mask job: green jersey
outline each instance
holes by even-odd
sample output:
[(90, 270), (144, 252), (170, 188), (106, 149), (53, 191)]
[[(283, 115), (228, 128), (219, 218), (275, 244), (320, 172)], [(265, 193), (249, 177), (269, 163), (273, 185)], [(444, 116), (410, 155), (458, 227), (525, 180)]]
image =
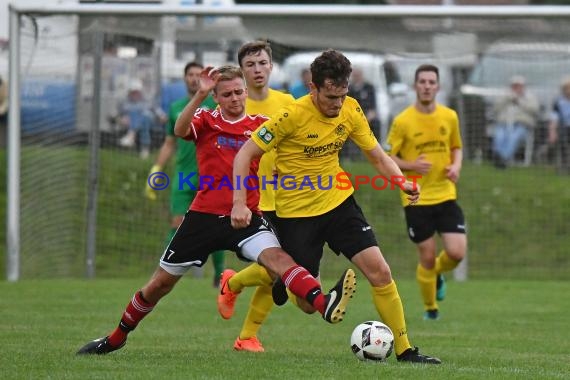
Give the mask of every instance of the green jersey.
[[(187, 174), (191, 172), (197, 172), (197, 166), (196, 151), (194, 142), (177, 138), (177, 145), (175, 169), (176, 173), (182, 172)], [(166, 130), (167, 136), (174, 136), (174, 128), (176, 120), (185, 107), (189, 102), (190, 98), (186, 97), (171, 104), (169, 111), (169, 119)], [(217, 105), (211, 96), (208, 96), (202, 103), (200, 107), (204, 109), (214, 109)]]

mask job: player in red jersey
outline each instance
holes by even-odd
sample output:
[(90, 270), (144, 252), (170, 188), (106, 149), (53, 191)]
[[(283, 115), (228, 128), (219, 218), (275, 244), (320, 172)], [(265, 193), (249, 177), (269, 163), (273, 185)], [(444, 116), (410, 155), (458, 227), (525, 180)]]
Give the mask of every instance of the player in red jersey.
[[(217, 69), (208, 66), (201, 73), (200, 88), (178, 118), (175, 127), (175, 135), (195, 141), (200, 177), (198, 192), (176, 233), (160, 259), (159, 266), (147, 284), (135, 293), (122, 315), (119, 325), (107, 336), (88, 342), (76, 354), (107, 354), (124, 346), (128, 335), (147, 314), (151, 312), (158, 301), (172, 290), (179, 279), (193, 266), (203, 266), (211, 252), (218, 250), (232, 250), (241, 258), (259, 263), (274, 275), (280, 277), (292, 293), (308, 301), (329, 323), (336, 323), (342, 320), (348, 300), (355, 291), (355, 274), (351, 269), (346, 270), (337, 284), (328, 294), (323, 294), (319, 282), (304, 268), (296, 264), (291, 257), (282, 250), (276, 236), (270, 226), (262, 217), (258, 209), (259, 195), (254, 177), (242, 184), (248, 188), (247, 205), (252, 212), (249, 226), (238, 229), (232, 227), (231, 218), (233, 192), (232, 179), (233, 160), (239, 149), (246, 142), (253, 131), (267, 119), (262, 116), (249, 116), (245, 114), (246, 87), (241, 68), (234, 66), (224, 66)], [(219, 109), (207, 112), (198, 108), (212, 89), (214, 99), (219, 105)], [(257, 163), (250, 167), (249, 175), (256, 176)], [(191, 184), (182, 179), (182, 186)]]

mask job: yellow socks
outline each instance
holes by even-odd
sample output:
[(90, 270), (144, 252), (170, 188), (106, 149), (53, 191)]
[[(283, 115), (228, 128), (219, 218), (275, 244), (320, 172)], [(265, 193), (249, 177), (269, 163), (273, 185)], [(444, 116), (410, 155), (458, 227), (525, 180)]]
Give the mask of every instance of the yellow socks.
[(247, 339), (257, 335), (257, 333), (262, 324), (270, 312), (274, 304), (272, 296), (272, 285), (267, 286), (258, 286), (255, 291), (250, 302), (249, 310), (243, 324), (242, 329), (239, 335), (240, 339)]
[(439, 309), (436, 301), (436, 280), (437, 274), (435, 269), (426, 269), (418, 263), (416, 274), (417, 282), (418, 282), (424, 305), (425, 310), (430, 310)]
[(398, 356), (411, 346), (407, 337), (407, 330), (404, 315), (403, 306), (395, 282), (393, 281), (389, 284), (382, 287), (371, 287), (372, 295), (374, 304), (383, 322), (390, 327), (394, 335), (395, 343), (395, 351)]
[(436, 259), (435, 267), (435, 271), (437, 275), (438, 274), (453, 270), (454, 269), (458, 266), (459, 262), (449, 257), (445, 250), (442, 250)]
[(230, 278), (230, 280), (228, 281), (230, 289), (234, 292), (238, 293), (242, 291), (244, 287), (259, 286), (271, 286), (273, 282), (272, 278), (269, 275), (265, 268), (258, 264), (254, 263), (240, 271)]

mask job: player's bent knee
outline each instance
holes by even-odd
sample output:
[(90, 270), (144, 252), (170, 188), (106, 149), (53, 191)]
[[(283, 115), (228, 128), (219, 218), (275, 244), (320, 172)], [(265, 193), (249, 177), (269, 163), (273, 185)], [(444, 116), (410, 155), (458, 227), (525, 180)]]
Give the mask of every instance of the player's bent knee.
[(466, 249), (462, 249), (458, 247), (455, 249), (451, 249), (447, 248), (445, 251), (446, 256), (450, 259), (454, 261), (459, 262), (465, 257), (466, 253)]
[(149, 302), (155, 302), (170, 292), (173, 288), (180, 277), (172, 275), (161, 268), (154, 274), (152, 278), (142, 290), (145, 297)]
[(376, 270), (363, 272), (371, 285), (375, 287), (384, 286), (390, 284), (392, 280), (391, 272), (389, 266), (386, 265), (381, 267)]
[(270, 272), (276, 273), (278, 276), (282, 276), (285, 272), (287, 270), (296, 264), (292, 258), (284, 251), (281, 248), (273, 247), (264, 250), (259, 256), (259, 260), (262, 265)]
[(148, 302), (155, 303), (157, 302), (171, 291), (173, 287), (172, 285), (168, 285), (157, 281), (152, 281), (143, 288), (142, 291), (143, 296)]
[(454, 252), (447, 252), (447, 253), (449, 257), (450, 258), (455, 261), (460, 262), (464, 259), (465, 255), (465, 251), (458, 251)]

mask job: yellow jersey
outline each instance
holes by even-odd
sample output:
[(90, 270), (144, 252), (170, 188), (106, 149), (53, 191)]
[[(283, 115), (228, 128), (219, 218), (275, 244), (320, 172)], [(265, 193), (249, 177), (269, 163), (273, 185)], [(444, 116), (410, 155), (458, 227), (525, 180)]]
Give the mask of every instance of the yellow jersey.
[[(270, 117), (283, 107), (293, 102), (294, 98), (290, 94), (286, 94), (269, 88), (268, 97), (261, 101), (253, 100), (249, 98), (246, 99), (246, 113), (251, 115), (260, 114)], [(271, 151), (263, 155), (259, 164), (258, 174), (259, 178), (272, 178), (275, 168), (275, 151)], [(264, 188), (260, 187), (260, 198), (259, 209), (262, 211), (275, 211), (275, 195), (273, 187), (267, 186)]]
[[(425, 154), (425, 160), (432, 164), (430, 171), (425, 176), (413, 171), (403, 171), (407, 177), (414, 176), (421, 176), (416, 181), (420, 185), (421, 195), (417, 205), (430, 205), (456, 199), (456, 185), (446, 177), (446, 167), (452, 163), (452, 149), (462, 148), (462, 142), (459, 127), (458, 117), (455, 111), (447, 107), (437, 104), (434, 112), (429, 114), (421, 113), (412, 105), (405, 109), (394, 119), (384, 147), (388, 154), (397, 156), (406, 161), (415, 161), (420, 155)], [(408, 205), (407, 195), (401, 192), (401, 199), (404, 206)]]
[[(350, 97), (346, 98), (338, 117), (328, 118), (322, 115), (312, 102), (311, 96), (307, 95), (298, 99), (260, 126), (252, 135), (252, 140), (265, 152), (276, 150), (277, 155), (275, 164), (278, 176), (275, 186), (276, 190), (276, 212), (279, 217), (307, 217), (321, 215), (337, 207), (355, 191), (339, 163), (339, 152), (348, 138), (352, 140), (362, 149), (366, 151), (372, 150), (378, 143), (357, 101)], [(260, 179), (260, 188), (273, 185), (264, 183)]]

